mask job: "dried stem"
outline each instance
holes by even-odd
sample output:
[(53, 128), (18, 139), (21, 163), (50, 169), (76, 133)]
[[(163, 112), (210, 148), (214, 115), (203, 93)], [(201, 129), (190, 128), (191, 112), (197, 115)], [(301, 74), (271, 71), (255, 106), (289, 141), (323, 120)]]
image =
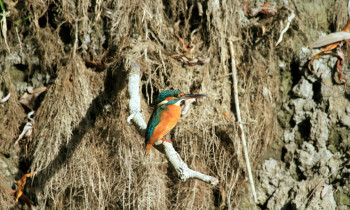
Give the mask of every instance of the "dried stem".
[(251, 187), (255, 203), (256, 201), (257, 203), (257, 198), (255, 190), (254, 182), (253, 177), (251, 171), (250, 163), (248, 153), (245, 137), (240, 113), (239, 102), (238, 97), (237, 78), (237, 73), (235, 61), (235, 56), (233, 48), (233, 44), (232, 41), (229, 41), (229, 45), (231, 57), (231, 64), (234, 89), (234, 95), (235, 105), (237, 116), (238, 123), (239, 125), (244, 152), (245, 157), (246, 161), (247, 169), (249, 177)]

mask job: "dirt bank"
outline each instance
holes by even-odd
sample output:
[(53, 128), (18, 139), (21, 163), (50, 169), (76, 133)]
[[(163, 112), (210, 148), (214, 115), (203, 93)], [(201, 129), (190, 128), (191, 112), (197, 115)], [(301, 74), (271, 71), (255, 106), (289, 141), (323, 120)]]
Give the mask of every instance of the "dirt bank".
[[(0, 74), (0, 100), (10, 94), (9, 100), (0, 103), (0, 203), (26, 208), (21, 198), (17, 203), (10, 191), (17, 190), (17, 182), (25, 173), (36, 172), (27, 181), (24, 193), (37, 208), (110, 209), (233, 209), (318, 208), (322, 206), (344, 209), (349, 205), (348, 177), (350, 110), (350, 87), (337, 83), (336, 64), (337, 58), (329, 55), (313, 62), (314, 75), (307, 68), (309, 60), (316, 52), (308, 49), (309, 44), (323, 35), (340, 30), (348, 21), (347, 1), (284, 1), (268, 2), (258, 1), (247, 4), (242, 1), (130, 1), (45, 1), (1, 1)], [(129, 115), (127, 84), (131, 62), (138, 62), (141, 72), (140, 88), (142, 115), (148, 121), (156, 96), (165, 89), (179, 89), (186, 93), (197, 92), (209, 95), (204, 101), (193, 106), (189, 114), (183, 117), (170, 135), (175, 149), (191, 169), (219, 178), (219, 186), (212, 186), (198, 180), (181, 181), (160, 152), (152, 150), (149, 159), (143, 156), (144, 140), (133, 124), (126, 123)], [(238, 88), (242, 119), (258, 197), (258, 205), (253, 204), (238, 125), (233, 121), (237, 119), (233, 94), (233, 81), (228, 41), (233, 41), (238, 74)], [(344, 76), (350, 81), (347, 47), (345, 45)], [(33, 132), (18, 139), (25, 127)]]

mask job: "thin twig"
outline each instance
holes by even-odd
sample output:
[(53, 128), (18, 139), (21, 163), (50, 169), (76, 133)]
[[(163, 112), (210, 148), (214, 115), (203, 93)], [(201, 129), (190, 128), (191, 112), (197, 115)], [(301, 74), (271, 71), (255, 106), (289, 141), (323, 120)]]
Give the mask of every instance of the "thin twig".
[(17, 37), (19, 42), (20, 48), (20, 52), (23, 60), (24, 56), (22, 48), (22, 44), (19, 36), (18, 30), (18, 27), (15, 28)]
[(233, 73), (229, 73), (224, 75), (218, 76), (218, 78), (221, 78), (229, 76), (233, 75), (231, 74)]
[(165, 74), (167, 71), (166, 66), (162, 57), (162, 53), (160, 49), (159, 51), (159, 56), (161, 60), (164, 72)]
[(230, 122), (235, 123), (228, 115), (224, 110), (223, 113), (224, 115)]
[(254, 182), (251, 170), (250, 164), (247, 147), (244, 133), (243, 126), (241, 123), (241, 118), (239, 104), (238, 96), (237, 79), (237, 71), (235, 61), (235, 56), (233, 48), (233, 44), (231, 40), (229, 42), (230, 53), (231, 55), (231, 65), (233, 76), (234, 94), (235, 106), (237, 114), (237, 118), (241, 132), (241, 136), (244, 152), (245, 157), (246, 161), (247, 169), (249, 177), (251, 187), (255, 203), (257, 203), (257, 198), (255, 189)]
[[(309, 194), (310, 195), (306, 197), (303, 201), (300, 207), (302, 208), (304, 206), (305, 202), (309, 202), (312, 197), (313, 196), (320, 185), (321, 183), (325, 184), (325, 179), (323, 178), (321, 178), (317, 184), (312, 190)], [(306, 204), (307, 206), (307, 203)]]
[[(148, 38), (148, 31), (149, 33), (148, 28), (147, 22), (146, 19), (144, 23), (146, 32), (145, 33), (145, 40), (149, 39)], [(147, 47), (145, 47), (144, 52), (145, 57), (145, 61), (147, 61), (148, 60), (147, 55)]]

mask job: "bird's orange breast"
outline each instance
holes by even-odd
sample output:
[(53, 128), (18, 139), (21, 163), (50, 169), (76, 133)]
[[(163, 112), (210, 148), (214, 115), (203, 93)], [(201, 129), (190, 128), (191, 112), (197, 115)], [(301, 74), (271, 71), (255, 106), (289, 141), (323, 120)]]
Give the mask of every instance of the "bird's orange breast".
[(161, 114), (160, 118), (159, 123), (155, 129), (151, 137), (150, 138), (149, 143), (153, 144), (158, 140), (159, 140), (165, 135), (172, 129), (174, 128), (177, 123), (179, 119), (181, 114), (181, 110), (180, 106), (173, 104), (175, 105), (167, 105), (167, 110), (163, 111)]

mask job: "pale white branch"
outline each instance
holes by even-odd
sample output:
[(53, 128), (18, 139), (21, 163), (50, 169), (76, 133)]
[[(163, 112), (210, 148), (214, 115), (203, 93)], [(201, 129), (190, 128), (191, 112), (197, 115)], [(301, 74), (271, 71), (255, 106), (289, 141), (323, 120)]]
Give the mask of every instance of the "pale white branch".
[[(147, 126), (145, 122), (141, 113), (140, 102), (139, 88), (140, 78), (140, 67), (136, 62), (132, 62), (129, 76), (128, 87), (128, 91), (130, 99), (129, 102), (129, 107), (130, 115), (127, 120), (128, 122), (132, 121), (135, 125), (142, 136), (144, 136)], [(175, 150), (171, 143), (158, 141), (155, 146), (160, 151), (165, 154), (171, 166), (174, 168), (181, 180), (185, 181), (188, 179), (197, 179), (203, 181), (212, 185), (216, 185), (220, 182), (217, 178), (206, 175), (188, 168), (187, 164), (182, 160), (180, 156)], [(182, 114), (186, 114), (189, 109), (190, 104), (192, 104), (195, 100), (185, 103), (186, 110), (187, 111), (183, 110)]]
[(209, 184), (216, 185), (220, 182), (217, 178), (206, 175), (188, 168), (187, 164), (181, 159), (180, 155), (176, 152), (171, 143), (165, 142), (161, 144), (164, 146), (164, 152), (169, 162), (170, 162), (172, 166), (175, 170), (182, 181), (186, 181), (188, 179), (197, 179), (205, 182)]
[(141, 113), (140, 102), (139, 88), (140, 78), (140, 69), (139, 65), (135, 62), (134, 62), (132, 63), (131, 64), (131, 70), (129, 76), (128, 88), (129, 98), (130, 96), (129, 105), (129, 110), (131, 114), (127, 119), (128, 124), (132, 119), (133, 123), (137, 126), (137, 128), (141, 135), (144, 135), (146, 130), (147, 126), (146, 122), (145, 122)]

